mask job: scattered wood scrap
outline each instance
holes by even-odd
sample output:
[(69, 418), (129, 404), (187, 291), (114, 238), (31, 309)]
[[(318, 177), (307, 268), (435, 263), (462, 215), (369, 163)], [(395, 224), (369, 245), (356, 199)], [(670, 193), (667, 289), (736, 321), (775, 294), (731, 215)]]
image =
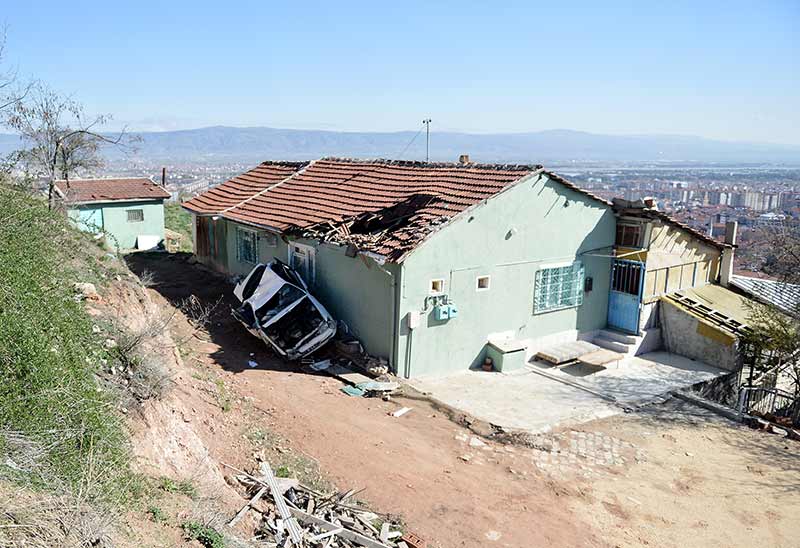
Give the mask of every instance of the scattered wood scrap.
[(258, 476), (249, 474), (231, 466), (225, 465), (240, 473), (234, 477), (248, 490), (248, 501), (230, 522), (233, 526), (249, 511), (260, 514), (260, 521), (254, 540), (265, 546), (277, 548), (356, 548), (402, 548), (412, 546), (407, 542), (409, 538), (418, 539), (415, 535), (403, 531), (389, 516), (379, 515), (351, 500), (360, 490), (351, 490), (340, 493), (324, 494), (305, 486), (293, 478), (277, 478), (267, 463), (261, 462)]

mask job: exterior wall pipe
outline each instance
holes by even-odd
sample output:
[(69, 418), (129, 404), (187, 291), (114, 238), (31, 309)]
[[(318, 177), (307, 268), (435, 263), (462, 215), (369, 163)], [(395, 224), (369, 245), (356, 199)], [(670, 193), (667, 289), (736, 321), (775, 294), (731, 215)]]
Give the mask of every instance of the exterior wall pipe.
[(734, 257), (734, 252), (736, 245), (738, 224), (736, 221), (726, 222), (725, 233), (725, 242), (728, 246), (723, 250), (720, 271), (720, 282), (722, 286), (729, 287), (731, 279), (733, 275)]

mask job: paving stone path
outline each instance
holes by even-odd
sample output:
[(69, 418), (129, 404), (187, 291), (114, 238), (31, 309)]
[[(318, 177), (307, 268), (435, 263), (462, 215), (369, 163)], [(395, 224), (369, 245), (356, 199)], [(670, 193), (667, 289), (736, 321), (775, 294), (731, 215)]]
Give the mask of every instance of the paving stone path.
[(619, 468), (637, 462), (646, 460), (645, 452), (631, 443), (601, 432), (588, 432), (572, 430), (557, 434), (544, 434), (533, 437), (531, 441), (534, 447), (533, 460), (536, 466), (543, 471), (554, 476), (564, 476), (576, 473), (588, 477), (611, 468)]

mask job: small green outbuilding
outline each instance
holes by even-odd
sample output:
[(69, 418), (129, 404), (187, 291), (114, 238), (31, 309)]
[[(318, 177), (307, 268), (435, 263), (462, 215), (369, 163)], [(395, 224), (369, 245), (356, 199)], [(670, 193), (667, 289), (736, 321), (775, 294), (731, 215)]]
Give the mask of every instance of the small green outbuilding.
[(66, 207), (69, 217), (84, 231), (105, 235), (110, 246), (121, 250), (132, 249), (149, 249), (158, 245), (164, 238), (164, 200), (171, 196), (164, 188), (148, 178), (99, 178), (93, 179), (61, 180), (56, 182), (55, 191)]

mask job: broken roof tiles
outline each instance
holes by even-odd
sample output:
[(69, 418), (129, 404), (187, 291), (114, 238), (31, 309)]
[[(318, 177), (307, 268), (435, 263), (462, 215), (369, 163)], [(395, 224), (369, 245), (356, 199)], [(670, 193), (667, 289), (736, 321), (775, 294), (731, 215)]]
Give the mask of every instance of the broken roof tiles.
[(76, 204), (80, 203), (160, 199), (170, 198), (170, 194), (160, 186), (148, 178), (105, 178), (101, 179), (88, 179), (60, 180), (55, 182), (55, 189), (58, 195), (70, 203)]
[[(323, 240), (354, 244), (363, 250), (383, 255), (392, 260), (399, 260), (439, 226), (461, 212), (502, 191), (523, 178), (543, 169), (538, 165), (431, 163), (407, 161), (324, 158), (308, 163), (266, 163), (184, 203), (184, 207), (196, 214), (219, 215), (234, 221)], [(606, 205), (610, 203), (551, 173), (545, 173), (549, 178)]]

